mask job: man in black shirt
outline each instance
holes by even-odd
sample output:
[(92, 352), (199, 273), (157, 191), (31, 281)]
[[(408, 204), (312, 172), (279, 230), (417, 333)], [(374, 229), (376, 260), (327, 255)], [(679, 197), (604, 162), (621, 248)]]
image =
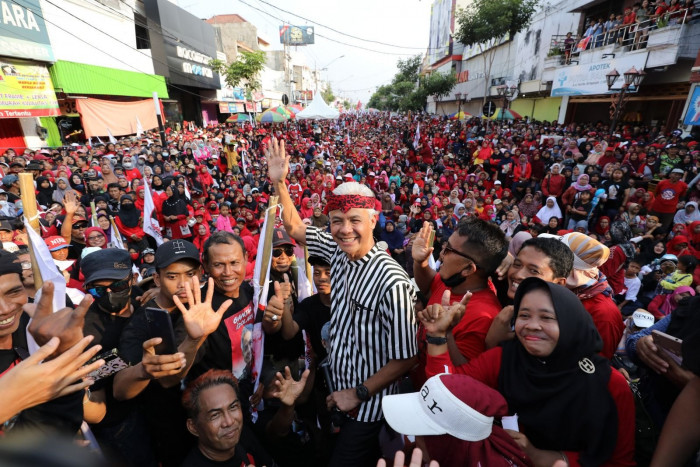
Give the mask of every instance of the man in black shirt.
[(234, 467), (252, 465), (262, 465), (273, 467), (277, 465), (262, 449), (259, 444), (243, 424), (243, 411), (237, 383), (230, 371), (222, 370), (210, 370), (191, 383), (186, 390), (182, 401), (188, 414), (187, 429), (198, 438), (198, 446), (192, 449), (181, 465), (185, 467), (228, 466)]

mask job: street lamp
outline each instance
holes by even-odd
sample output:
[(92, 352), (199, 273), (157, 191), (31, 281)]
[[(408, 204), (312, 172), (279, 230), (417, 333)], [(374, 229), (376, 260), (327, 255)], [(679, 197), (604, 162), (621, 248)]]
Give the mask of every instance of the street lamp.
[(504, 102), (503, 107), (501, 114), (501, 120), (505, 119), (504, 118), (505, 111), (507, 108), (507, 103), (516, 95), (517, 89), (516, 85), (507, 86), (506, 84), (497, 86), (498, 95), (504, 98)]
[(461, 99), (462, 95), (460, 92), (456, 92), (458, 93), (455, 93), (455, 97), (458, 103), (458, 109), (457, 118), (458, 120), (462, 117), (460, 116), (461, 112)]
[[(632, 85), (637, 91), (646, 74), (643, 70), (637, 70), (634, 66), (623, 74), (624, 84), (620, 87), (620, 92), (611, 96), (610, 116), (612, 121), (610, 129), (610, 135), (613, 135), (620, 115), (626, 103), (627, 91)], [(614, 69), (606, 75), (606, 82), (610, 92), (620, 76), (619, 72)]]

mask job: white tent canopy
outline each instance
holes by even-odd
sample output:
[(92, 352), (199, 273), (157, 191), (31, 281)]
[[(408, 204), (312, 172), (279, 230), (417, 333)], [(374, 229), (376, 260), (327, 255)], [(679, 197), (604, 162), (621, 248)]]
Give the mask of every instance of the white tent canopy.
[(339, 118), (339, 112), (325, 103), (320, 93), (316, 92), (312, 101), (304, 110), (296, 114), (296, 119), (300, 120), (307, 119), (319, 120), (326, 119), (335, 119)]

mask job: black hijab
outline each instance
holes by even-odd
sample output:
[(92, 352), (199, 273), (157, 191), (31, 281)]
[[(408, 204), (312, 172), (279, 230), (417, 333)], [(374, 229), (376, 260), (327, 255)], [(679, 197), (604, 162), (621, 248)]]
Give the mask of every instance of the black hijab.
[(168, 216), (187, 215), (188, 213), (187, 207), (185, 201), (181, 199), (179, 191), (177, 186), (171, 186), (170, 187), (173, 194), (169, 197), (163, 202), (163, 215)]
[[(53, 197), (54, 187), (50, 183), (49, 179), (44, 176), (40, 176), (36, 178), (37, 193), (36, 198), (40, 205), (49, 207), (53, 202), (52, 195)], [(40, 185), (46, 181), (49, 181), (49, 188), (44, 188)]]
[[(616, 405), (607, 387), (611, 373), (610, 362), (598, 354), (602, 348), (602, 340), (589, 314), (575, 295), (564, 287), (535, 278), (527, 278), (519, 286), (514, 299), (515, 316), (517, 317), (522, 299), (525, 294), (536, 289), (545, 289), (551, 295), (559, 327), (559, 339), (551, 355), (543, 359), (530, 355), (517, 338), (503, 344), (503, 354), (498, 380), (498, 390), (507, 400), (510, 412), (519, 414), (519, 425), (535, 447), (541, 449), (573, 451), (581, 452), (580, 462), (582, 466), (596, 466), (604, 464), (612, 455), (616, 447), (618, 422)], [(592, 363), (595, 369), (593, 373), (584, 372), (583, 367)]]
[[(120, 208), (117, 215), (124, 226), (129, 227), (135, 227), (138, 225), (141, 213), (135, 206), (132, 198), (128, 195), (122, 195), (120, 198)], [(121, 203), (125, 200), (129, 200), (132, 203), (125, 204)]]

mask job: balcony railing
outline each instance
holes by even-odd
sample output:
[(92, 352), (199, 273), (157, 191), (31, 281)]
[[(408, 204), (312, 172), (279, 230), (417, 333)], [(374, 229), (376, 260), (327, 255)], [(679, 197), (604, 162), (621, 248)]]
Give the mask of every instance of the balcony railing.
[[(551, 37), (548, 57), (559, 57), (561, 64), (568, 64), (583, 51), (611, 45), (624, 48), (626, 50), (638, 50), (647, 47), (650, 31), (659, 30), (669, 26), (688, 23), (700, 18), (700, 12), (696, 12), (691, 8), (666, 13), (657, 18), (653, 18), (640, 23), (635, 23), (615, 28), (598, 35), (575, 39), (566, 44), (566, 35), (555, 35)], [(669, 43), (678, 43), (681, 32), (678, 28), (677, 37), (668, 39)]]

